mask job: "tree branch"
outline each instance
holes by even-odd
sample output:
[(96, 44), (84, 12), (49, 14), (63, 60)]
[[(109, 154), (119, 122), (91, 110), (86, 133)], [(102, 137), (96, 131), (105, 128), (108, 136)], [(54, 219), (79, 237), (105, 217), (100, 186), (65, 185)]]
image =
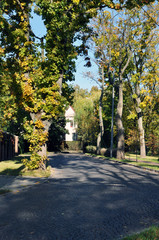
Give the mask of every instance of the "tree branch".
[(27, 19), (27, 16), (19, 0), (16, 0), (21, 9), (25, 19)]
[(129, 63), (132, 56), (132, 52), (131, 52), (125, 65), (121, 71), (122, 76), (124, 72), (128, 66)]

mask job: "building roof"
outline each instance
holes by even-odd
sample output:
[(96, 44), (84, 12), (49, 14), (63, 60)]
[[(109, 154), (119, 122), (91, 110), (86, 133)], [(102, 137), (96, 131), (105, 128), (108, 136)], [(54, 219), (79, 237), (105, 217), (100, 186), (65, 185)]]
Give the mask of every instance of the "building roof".
[(72, 106), (68, 106), (70, 107), (67, 109), (65, 113), (65, 117), (74, 117), (75, 116), (75, 112)]

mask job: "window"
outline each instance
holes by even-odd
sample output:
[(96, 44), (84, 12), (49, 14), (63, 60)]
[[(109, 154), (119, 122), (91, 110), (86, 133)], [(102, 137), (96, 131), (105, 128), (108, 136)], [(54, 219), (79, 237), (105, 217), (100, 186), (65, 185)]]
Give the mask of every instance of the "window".
[(70, 127), (73, 127), (73, 121), (71, 119), (70, 123)]

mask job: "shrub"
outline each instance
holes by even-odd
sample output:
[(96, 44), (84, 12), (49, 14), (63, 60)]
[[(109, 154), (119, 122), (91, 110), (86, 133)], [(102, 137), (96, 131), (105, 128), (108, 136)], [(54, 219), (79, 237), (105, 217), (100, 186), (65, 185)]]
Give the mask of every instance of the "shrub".
[(146, 143), (147, 143), (147, 146), (150, 154), (154, 156), (159, 154), (159, 141), (158, 136), (155, 135), (151, 133), (150, 132), (149, 137)]
[(87, 153), (91, 153), (96, 154), (96, 146), (86, 146), (86, 151)]
[(65, 141), (63, 145), (63, 148), (69, 150), (76, 150), (74, 151), (82, 150), (83, 149), (83, 145), (81, 141)]

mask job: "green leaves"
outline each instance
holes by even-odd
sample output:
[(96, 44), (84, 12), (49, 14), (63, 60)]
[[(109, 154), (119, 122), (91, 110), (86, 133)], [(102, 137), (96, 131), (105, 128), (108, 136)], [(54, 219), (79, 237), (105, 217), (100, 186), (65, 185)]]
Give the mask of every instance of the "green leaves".
[(75, 87), (74, 100), (73, 107), (74, 107), (76, 115), (75, 116), (75, 121), (77, 122), (78, 130), (77, 128), (78, 138), (86, 143), (92, 144), (96, 144), (96, 139), (97, 137), (99, 124), (98, 123), (98, 106), (97, 102), (99, 101), (100, 91), (100, 90), (93, 91), (89, 94), (86, 90), (81, 89), (77, 86)]

